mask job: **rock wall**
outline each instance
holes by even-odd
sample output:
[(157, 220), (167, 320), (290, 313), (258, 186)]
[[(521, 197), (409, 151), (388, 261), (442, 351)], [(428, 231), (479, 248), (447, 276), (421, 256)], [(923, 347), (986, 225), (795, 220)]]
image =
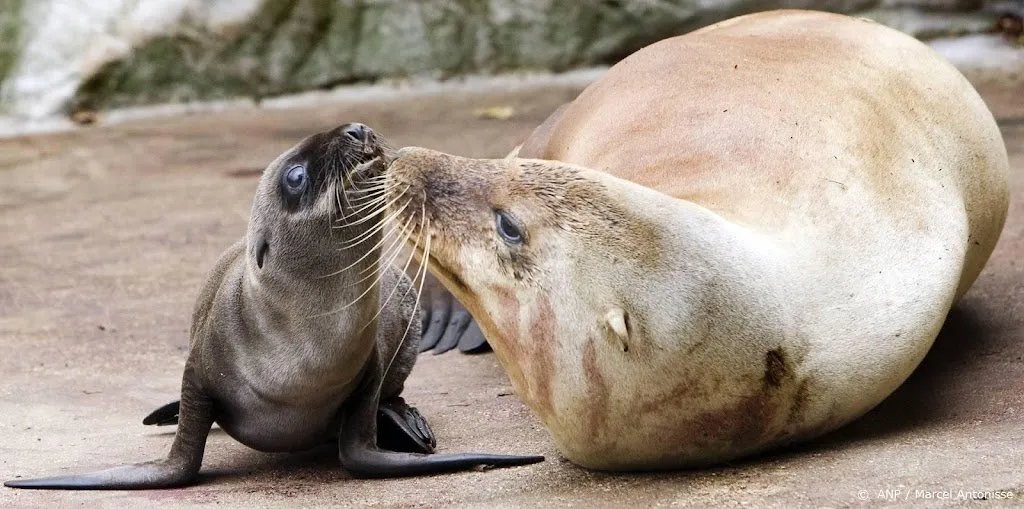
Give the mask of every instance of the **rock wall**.
[(984, 0), (197, 0), (0, 0), (0, 113), (27, 118), (130, 105), (246, 97), (258, 98), (381, 78), (429, 74), (439, 77), (468, 73), (488, 73), (518, 69), (563, 70), (581, 66), (610, 63), (651, 42), (739, 14), (782, 7), (810, 8), (868, 16), (923, 38), (989, 31), (999, 16)]

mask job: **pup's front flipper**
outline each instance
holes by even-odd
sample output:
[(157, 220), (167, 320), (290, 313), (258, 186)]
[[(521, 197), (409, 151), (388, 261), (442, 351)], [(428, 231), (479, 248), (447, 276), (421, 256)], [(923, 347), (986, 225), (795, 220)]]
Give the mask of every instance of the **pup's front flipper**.
[(377, 446), (377, 414), (382, 372), (377, 358), (379, 354), (375, 348), (367, 365), (367, 370), (359, 387), (350, 397), (344, 408), (339, 439), (339, 456), (343, 467), (356, 477), (395, 477), (442, 473), (470, 469), (483, 466), (502, 467), (525, 465), (543, 461), (543, 456), (524, 456), (472, 453), (431, 455), (383, 450)]
[(430, 454), (434, 452), (436, 445), (436, 440), (426, 420), (416, 408), (407, 405), (402, 398), (396, 396), (380, 402), (378, 412), (378, 432), (377, 445), (381, 448), (394, 451), (411, 452)]
[(35, 489), (101, 490), (153, 489), (177, 487), (195, 483), (202, 460), (207, 437), (215, 418), (212, 401), (189, 380), (190, 374), (187, 368), (183, 384), (178, 427), (170, 453), (166, 459), (82, 474), (8, 481), (3, 484), (12, 488)]

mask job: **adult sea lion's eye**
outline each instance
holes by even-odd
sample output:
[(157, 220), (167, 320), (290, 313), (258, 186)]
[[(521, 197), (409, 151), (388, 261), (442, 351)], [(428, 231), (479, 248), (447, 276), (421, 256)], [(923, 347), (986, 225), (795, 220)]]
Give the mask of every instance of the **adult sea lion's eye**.
[(517, 245), (523, 243), (523, 236), (521, 231), (515, 220), (504, 211), (499, 210), (495, 212), (496, 218), (496, 229), (498, 233), (505, 242), (511, 245)]
[(293, 192), (298, 193), (304, 190), (307, 182), (307, 176), (305, 167), (301, 165), (291, 166), (285, 173), (283, 180), (286, 187)]

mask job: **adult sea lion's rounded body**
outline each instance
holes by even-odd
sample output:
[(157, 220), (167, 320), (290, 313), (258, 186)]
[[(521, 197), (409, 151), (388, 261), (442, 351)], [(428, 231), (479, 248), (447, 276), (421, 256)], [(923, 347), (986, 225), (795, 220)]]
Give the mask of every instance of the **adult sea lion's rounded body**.
[(1007, 157), (998, 128), (981, 98), (955, 68), (913, 38), (869, 21), (818, 12), (778, 11), (740, 17), (652, 45), (622, 60), (525, 141), (516, 160), (472, 160), (420, 149), (404, 149), (386, 172), (393, 188), (421, 198), (399, 220), (422, 209), (419, 226), (431, 239), (431, 269), (470, 309), (505, 367), (517, 393), (542, 420), (562, 452), (572, 461), (596, 469), (661, 469), (714, 463), (828, 432), (867, 412), (901, 384), (928, 351), (950, 308), (971, 286), (997, 242), (1008, 208)]
[[(203, 286), (193, 311), (189, 353), (182, 380), (181, 399), (151, 414), (146, 423), (175, 423), (179, 425), (167, 459), (83, 474), (4, 482), (8, 487), (46, 489), (149, 489), (187, 485), (196, 481), (209, 430), (215, 422), (232, 437), (254, 449), (270, 452), (302, 451), (336, 439), (342, 465), (355, 476), (405, 476), (459, 470), (482, 465), (509, 466), (537, 462), (543, 458), (484, 454), (434, 454), (434, 439), (425, 419), (399, 396), (416, 358), (421, 331), (415, 292), (402, 270), (380, 262), (381, 248), (382, 187), (373, 184), (386, 156), (374, 132), (361, 124), (350, 124), (306, 138), (267, 167), (258, 186), (246, 236), (222, 255)], [(378, 417), (390, 433), (378, 434)], [(403, 452), (382, 449), (390, 443)]]

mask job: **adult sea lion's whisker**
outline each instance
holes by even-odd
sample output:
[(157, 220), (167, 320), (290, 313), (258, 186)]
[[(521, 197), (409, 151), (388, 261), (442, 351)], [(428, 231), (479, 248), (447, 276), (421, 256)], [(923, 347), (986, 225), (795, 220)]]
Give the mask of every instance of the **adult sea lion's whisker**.
[(355, 189), (347, 190), (347, 192), (360, 194), (350, 198), (350, 203), (354, 205), (358, 205), (371, 199), (375, 199), (385, 194), (386, 189), (383, 183), (376, 183), (370, 186), (360, 187)]
[(360, 214), (368, 209), (374, 208), (386, 203), (387, 199), (385, 195), (382, 195), (375, 197), (371, 200), (364, 203), (359, 203), (356, 208), (349, 213), (348, 216), (355, 216)]
[(349, 211), (349, 215), (353, 215), (358, 214), (378, 204), (385, 199), (383, 189), (372, 193), (367, 192), (364, 196), (359, 196), (349, 199), (351, 210)]
[(408, 201), (404, 207), (400, 210), (388, 217), (383, 218), (380, 222), (373, 226), (365, 232), (350, 240), (341, 244), (341, 249), (350, 249), (362, 243), (380, 230), (384, 228), (384, 225), (394, 220), (397, 215), (401, 213), (404, 208), (408, 206), (409, 202)]
[[(410, 260), (415, 256), (419, 243), (424, 237), (426, 229), (422, 228), (419, 228), (417, 239), (410, 253)], [(421, 204), (421, 211), (420, 220), (425, 216), (425, 199)], [(426, 278), (425, 269), (424, 270), (423, 278), (420, 281), (420, 293), (422, 290), (422, 285)], [(419, 267), (416, 274), (418, 276), (420, 269)], [(421, 260), (421, 266), (424, 264)], [(414, 277), (413, 284), (416, 280)], [(413, 233), (411, 230), (410, 235)], [(408, 290), (406, 294), (408, 294)]]
[[(394, 223), (394, 227), (387, 233), (390, 235), (395, 233), (395, 237), (393, 240), (382, 252), (380, 258), (383, 259), (391, 258), (392, 253), (399, 253), (404, 245), (401, 235), (406, 232), (405, 231), (404, 225), (398, 225), (398, 223)], [(364, 274), (369, 268), (360, 271), (358, 274)]]
[[(408, 222), (404, 225), (399, 225), (395, 223), (396, 227), (388, 231), (389, 236), (393, 234), (398, 235), (394, 242), (384, 251), (378, 259), (385, 260), (389, 259), (394, 260), (399, 255), (404, 244), (401, 237), (403, 234), (407, 237), (413, 233), (407, 228)], [(367, 272), (367, 274), (360, 279), (354, 282), (349, 284), (349, 286), (357, 285), (375, 276), (381, 270), (386, 266), (383, 264), (376, 264), (368, 273), (366, 268), (359, 273)]]
[[(387, 209), (387, 207), (383, 207), (370, 213), (366, 215), (358, 221), (351, 224), (352, 226), (360, 224), (379, 214)], [(365, 205), (362, 210), (366, 208), (370, 208), (379, 204), (375, 202)], [(385, 198), (384, 202), (385, 204), (387, 200)]]
[(367, 228), (367, 230), (355, 237), (339, 244), (339, 250), (345, 250), (353, 248), (364, 242), (373, 235), (380, 232), (390, 222), (387, 218), (383, 218)]
[[(346, 214), (345, 215), (346, 220), (357, 218), (361, 216), (370, 218), (375, 217), (380, 214), (381, 209), (386, 209), (385, 204), (383, 203), (371, 203), (359, 209)], [(364, 216), (363, 216), (362, 212), (367, 209), (373, 209)], [(344, 224), (349, 225), (349, 222)]]
[(378, 175), (359, 180), (360, 183), (376, 183), (385, 181), (388, 177), (385, 175)]
[(382, 180), (378, 181), (367, 182), (354, 189), (353, 192), (358, 191), (360, 194), (353, 199), (353, 203), (361, 203), (386, 195), (387, 189), (387, 182)]
[(353, 222), (346, 225), (347, 226), (356, 226), (366, 222), (377, 216), (386, 212), (386, 207), (381, 207), (376, 210), (374, 210), (361, 218)]
[[(387, 262), (378, 264), (378, 268), (387, 266), (395, 261), (401, 254), (402, 248), (404, 244), (402, 236), (402, 232), (395, 231), (395, 238), (392, 243), (385, 252), (381, 253), (379, 260)], [(366, 272), (365, 269), (358, 274), (362, 274)]]
[[(379, 214), (381, 210), (387, 210), (386, 203), (378, 205), (382, 208), (373, 212), (372, 215), (366, 217), (375, 217)], [(381, 218), (381, 223), (386, 222), (394, 218), (397, 214), (402, 212), (404, 209), (404, 205), (403, 208), (396, 213), (382, 219)], [(409, 203), (409, 201), (406, 201), (406, 207)], [(378, 204), (373, 204), (376, 205)]]
[[(378, 311), (363, 327), (360, 332), (374, 322), (396, 293), (400, 285), (401, 281), (399, 279), (395, 284), (388, 296), (380, 305)], [(408, 259), (402, 269), (402, 273), (406, 274), (413, 257), (411, 253)], [(403, 240), (406, 241), (410, 238), (408, 234)], [(394, 258), (397, 259), (397, 254)]]
[[(413, 316), (410, 316), (408, 324), (396, 349), (384, 370), (385, 376), (390, 370), (399, 351), (401, 351), (413, 323), (419, 319), (416, 315), (419, 311), (420, 302), (423, 288), (423, 281), (425, 281), (428, 256), (422, 259), (418, 270), (411, 284), (415, 284), (416, 279), (420, 279), (420, 284), (419, 288), (413, 309)], [(429, 254), (430, 248), (430, 236), (427, 234), (425, 251)], [(425, 230), (421, 228), (421, 234), (415, 243), (418, 247), (419, 239), (423, 237), (423, 233)], [(383, 384), (383, 378), (377, 389), (379, 391)], [(415, 254), (415, 246), (413, 252)]]
[[(391, 265), (400, 253), (399, 249), (386, 263), (378, 262), (378, 270), (376, 279), (353, 301), (340, 308), (320, 314), (311, 316), (310, 318), (315, 318), (325, 316), (342, 311), (355, 304), (364, 297), (374, 288), (378, 287), (387, 271), (380, 269)], [(359, 281), (367, 279), (373, 275), (369, 276)]]
[(370, 169), (372, 166), (365, 165), (356, 171), (351, 173), (350, 176), (352, 179), (351, 181), (354, 187), (358, 187), (367, 184), (377, 183), (382, 181), (381, 175), (371, 176), (360, 176), (360, 174)]
[(341, 307), (321, 313), (307, 316), (308, 319), (318, 318), (341, 312), (356, 304), (358, 302), (368, 294), (375, 288), (377, 288), (383, 277), (386, 272), (380, 271), (375, 280), (358, 296), (355, 299)]
[[(373, 180), (371, 181), (363, 181), (350, 190), (356, 193), (356, 191), (360, 192), (364, 195), (368, 194), (372, 191), (373, 192), (381, 191), (386, 189), (384, 180)], [(359, 196), (355, 199), (364, 199), (366, 196)]]
[(343, 219), (347, 219), (348, 215), (344, 211), (348, 208), (352, 208), (352, 202), (349, 196), (350, 189), (346, 186), (342, 185), (340, 190), (335, 191), (338, 198), (338, 209), (342, 211), (342, 215)]
[[(377, 251), (384, 243), (390, 240), (390, 237), (400, 229), (399, 225), (395, 224), (381, 237), (379, 242), (369, 249), (359, 259), (347, 266), (331, 274), (334, 275), (342, 273), (351, 269), (368, 257), (376, 253), (379, 255), (378, 258), (384, 258), (385, 255), (390, 253), (392, 248), (399, 239), (394, 239), (388, 247), (382, 251)], [(362, 274), (371, 269), (375, 266), (371, 265), (357, 274)]]
[[(325, 278), (334, 276), (345, 272), (354, 267), (368, 257), (378, 252), (379, 249), (399, 227), (398, 225), (393, 225), (391, 229), (383, 235), (376, 245), (370, 248), (356, 261), (343, 268), (318, 278)], [(370, 269), (364, 269), (364, 271)]]
[(333, 225), (336, 221), (341, 222), (343, 227), (347, 224), (347, 220), (348, 216), (344, 213), (344, 209), (342, 197), (344, 190), (339, 193), (336, 188), (335, 197), (337, 206), (337, 210), (339, 214), (337, 218), (334, 217), (334, 210), (331, 211), (331, 216), (329, 224)]
[(390, 231), (384, 231), (388, 224), (382, 221), (374, 225), (366, 231), (366, 235), (361, 238), (357, 243), (349, 245), (340, 245), (337, 251), (344, 251), (356, 248), (363, 243), (371, 239), (375, 235), (384, 232), (385, 236), (391, 233)]

